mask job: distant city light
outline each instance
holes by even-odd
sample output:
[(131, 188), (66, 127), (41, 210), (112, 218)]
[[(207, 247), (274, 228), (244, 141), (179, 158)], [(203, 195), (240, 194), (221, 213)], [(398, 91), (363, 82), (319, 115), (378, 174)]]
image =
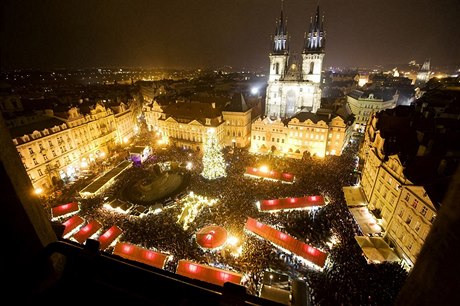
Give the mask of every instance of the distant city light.
[(253, 87), (252, 89), (251, 87), (251, 94), (253, 95), (257, 95), (259, 93), (259, 89), (257, 87)]

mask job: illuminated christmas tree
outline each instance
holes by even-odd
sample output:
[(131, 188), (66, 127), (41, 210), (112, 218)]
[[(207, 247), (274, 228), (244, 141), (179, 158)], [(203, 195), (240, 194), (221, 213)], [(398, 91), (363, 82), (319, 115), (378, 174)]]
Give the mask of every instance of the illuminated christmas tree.
[(202, 176), (209, 180), (215, 179), (226, 176), (225, 162), (219, 141), (217, 137), (215, 129), (210, 129), (207, 133), (206, 141), (204, 145), (203, 164), (203, 169)]

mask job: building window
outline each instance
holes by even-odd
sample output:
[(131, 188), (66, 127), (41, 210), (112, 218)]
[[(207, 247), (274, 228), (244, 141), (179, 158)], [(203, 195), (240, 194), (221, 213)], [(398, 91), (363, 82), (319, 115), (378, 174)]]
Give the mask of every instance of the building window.
[(418, 200), (416, 199), (415, 198), (412, 204), (412, 206), (415, 210), (417, 208), (418, 204)]
[(428, 210), (426, 206), (423, 206), (422, 211), (421, 209), (421, 214), (424, 216), (426, 216), (427, 210)]
[(433, 223), (436, 217), (436, 216), (437, 215), (433, 214), (430, 220), (431, 223)]
[(406, 224), (410, 225), (410, 224), (412, 220), (412, 216), (410, 215), (408, 215), (405, 222), (406, 222)]
[(34, 154), (34, 152), (32, 148), (28, 148), (30, 154)]
[(403, 217), (404, 209), (401, 209), (398, 214), (398, 215), (401, 219)]
[(413, 246), (413, 242), (411, 241), (408, 245), (407, 247), (409, 251), (410, 250), (411, 250)]
[(43, 173), (41, 169), (38, 169), (38, 173), (40, 177), (43, 176)]
[(417, 221), (414, 228), (417, 233), (419, 231), (421, 226), (420, 222)]
[(47, 155), (44, 154), (43, 157), (43, 158), (46, 162), (48, 160)]
[(38, 161), (34, 158), (33, 159), (34, 165), (38, 165)]
[(407, 193), (405, 197), (405, 201), (409, 202), (410, 198), (410, 194)]

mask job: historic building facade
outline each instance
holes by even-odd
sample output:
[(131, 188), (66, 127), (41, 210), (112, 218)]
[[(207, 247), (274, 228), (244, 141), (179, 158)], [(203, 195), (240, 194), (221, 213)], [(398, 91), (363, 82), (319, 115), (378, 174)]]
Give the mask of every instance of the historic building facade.
[(136, 117), (132, 109), (123, 103), (114, 106), (114, 110), (97, 103), (91, 107), (83, 114), (78, 107), (72, 107), (66, 111), (56, 112), (50, 109), (45, 110), (45, 115), (42, 120), (27, 125), (16, 127), (10, 129), (14, 143), (25, 168), (35, 189), (46, 191), (56, 186), (58, 182), (72, 177), (78, 174), (80, 170), (87, 169), (93, 163), (104, 157), (110, 148), (134, 136), (136, 124)]
[(168, 105), (160, 106), (155, 100), (151, 106), (147, 106), (144, 110), (147, 125), (150, 130), (157, 131), (160, 135), (164, 143), (168, 142), (174, 145), (198, 151), (202, 151), (204, 142), (207, 134), (210, 129), (214, 130), (220, 143), (223, 143), (225, 132), (225, 123), (220, 109), (216, 108), (215, 103), (185, 102), (180, 102)]
[(270, 65), (268, 84), (266, 92), (265, 111), (265, 115), (273, 119), (280, 118), (282, 119), (290, 117), (299, 111), (305, 109), (315, 113), (319, 107), (320, 109), (321, 91), (320, 85), (321, 81), (322, 64), (324, 56), (325, 36), (323, 28), (323, 20), (320, 20), (319, 7), (318, 5), (315, 17), (311, 20), (300, 62), (294, 58), (290, 58), (290, 52), (288, 44), (288, 36), (286, 22), (283, 15), (283, 9), (281, 9), (281, 16), (277, 22), (272, 51), (269, 55)]
[(363, 133), (366, 125), (372, 115), (373, 114), (382, 110), (392, 108), (396, 106), (398, 99), (398, 95), (396, 91), (380, 90), (372, 90), (366, 91), (354, 90), (347, 95), (347, 102), (352, 112), (355, 116), (355, 124), (354, 129)]
[(279, 119), (273, 120), (268, 117), (258, 119), (252, 124), (251, 135), (251, 152), (258, 153), (272, 153), (278, 155), (296, 158), (302, 158), (306, 152), (314, 156), (323, 157), (327, 155), (341, 155), (343, 149), (348, 142), (351, 136), (351, 126), (347, 120), (347, 116), (341, 116), (329, 110), (324, 110), (320, 109), (316, 113), (306, 112), (300, 112), (290, 118), (283, 121)]
[(244, 148), (250, 145), (251, 128), (252, 118), (252, 109), (248, 107), (242, 94), (235, 94), (230, 103), (222, 112), (223, 118), (225, 122), (225, 133), (224, 138), (223, 145), (227, 146)]
[[(365, 159), (360, 183), (366, 199), (369, 204), (369, 209), (375, 213), (378, 221), (385, 233), (385, 239), (395, 250), (401, 258), (404, 265), (408, 268), (412, 268), (422, 247), (434, 220), (436, 216), (437, 207), (430, 198), (424, 186), (409, 178), (407, 174), (415, 165), (407, 165), (405, 161), (401, 160), (401, 156), (406, 158), (406, 154), (392, 154), (396, 137), (387, 130), (393, 128), (397, 125), (397, 115), (391, 115), (391, 121), (379, 124), (379, 116), (373, 116), (366, 128), (364, 142), (360, 154)], [(402, 127), (397, 133), (407, 134)], [(406, 146), (411, 141), (405, 141)], [(404, 141), (398, 144), (399, 147)], [(390, 145), (389, 141), (394, 143)]]

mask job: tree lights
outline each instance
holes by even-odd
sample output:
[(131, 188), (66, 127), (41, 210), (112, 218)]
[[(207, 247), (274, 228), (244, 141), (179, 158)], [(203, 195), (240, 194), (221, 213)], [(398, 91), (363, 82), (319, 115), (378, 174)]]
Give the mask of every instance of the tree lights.
[(225, 162), (218, 139), (216, 133), (214, 129), (209, 129), (207, 133), (207, 138), (204, 146), (203, 163), (203, 169), (202, 176), (207, 179), (211, 180), (227, 176), (226, 175)]

